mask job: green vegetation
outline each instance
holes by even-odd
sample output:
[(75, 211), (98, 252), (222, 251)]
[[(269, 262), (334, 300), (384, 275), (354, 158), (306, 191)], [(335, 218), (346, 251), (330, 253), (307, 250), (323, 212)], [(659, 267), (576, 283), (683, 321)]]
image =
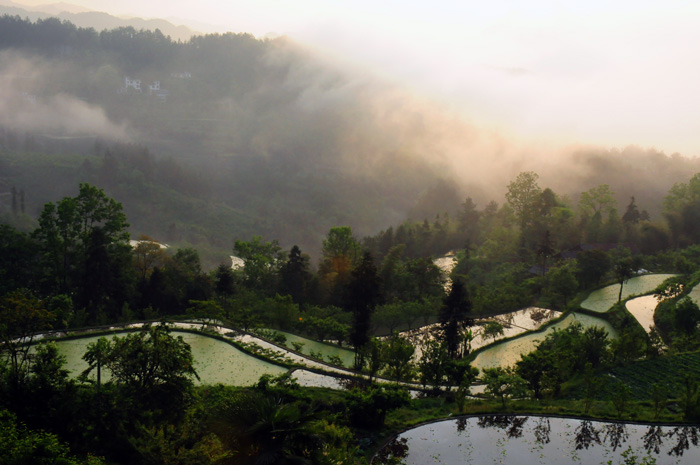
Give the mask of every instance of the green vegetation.
[[(629, 252), (595, 253), (610, 262), (607, 278), (618, 283), (595, 293), (612, 295), (599, 318), (580, 313), (566, 315), (549, 328), (480, 350), (474, 362), (483, 372), (470, 365), (471, 316), (543, 301), (577, 308), (588, 293), (585, 264), (556, 257), (536, 240), (503, 262), (504, 255), (487, 255), (488, 234), (476, 251), (470, 247), (459, 253), (449, 292), (444, 291), (443, 277), (428, 257), (407, 257), (407, 246), (385, 232), (359, 242), (349, 227), (331, 228), (324, 244), (324, 255), (317, 273), (298, 246), (287, 254), (276, 241), (237, 240), (232, 250), (245, 264), (235, 271), (224, 265), (206, 273), (194, 248), (164, 249), (146, 237), (134, 247), (127, 245), (126, 218), (121, 205), (94, 186), (82, 183), (78, 195), (47, 204), (32, 235), (2, 226), (3, 261), (17, 267), (23, 283), (8, 275), (0, 309), (0, 329), (6, 361), (2, 369), (2, 406), (19, 420), (14, 428), (42, 429), (56, 435), (55, 454), (79, 457), (103, 456), (111, 462), (141, 462), (170, 450), (173, 463), (209, 463), (214, 459), (242, 461), (306, 459), (319, 464), (331, 459), (360, 461), (380, 437), (418, 422), (452, 413), (518, 411), (599, 416), (605, 418), (683, 420), (700, 419), (700, 400), (694, 348), (700, 347), (700, 311), (689, 295), (696, 275), (653, 275), (630, 278), (615, 264), (631, 260)], [(220, 341), (190, 334), (175, 336), (163, 326), (151, 326), (116, 339), (66, 340), (31, 348), (27, 343), (37, 331), (180, 315), (202, 321), (202, 326), (222, 322), (333, 363), (364, 372), (368, 380), (345, 393), (299, 388), (280, 367), (250, 375), (242, 362), (254, 359), (227, 345), (227, 355), (219, 355)], [(667, 298), (658, 308), (659, 331), (649, 337), (616, 299), (652, 291)], [(692, 247), (648, 256), (636, 255), (635, 262), (682, 263), (686, 269), (699, 258)], [(420, 357), (411, 341), (394, 330), (437, 320), (433, 335), (422, 342)], [(515, 355), (509, 366), (490, 368), (482, 362), (487, 354), (501, 348)], [(410, 400), (400, 381), (420, 382), (434, 400)], [(513, 228), (535, 228), (543, 219), (524, 210)], [(471, 401), (466, 395), (477, 376), (485, 385), (485, 400)], [(523, 269), (528, 260), (553, 269), (544, 274), (528, 275)], [(491, 322), (485, 325), (486, 338), (502, 334), (504, 324)], [(73, 347), (69, 368), (84, 375), (69, 377), (62, 346)], [(279, 425), (281, 435), (270, 444), (264, 424)], [(233, 354), (240, 354), (242, 371), (234, 375), (228, 368)], [(385, 253), (378, 267), (370, 250), (380, 244)], [(434, 241), (433, 225), (422, 225), (423, 240)], [(351, 344), (353, 351), (321, 342), (325, 339)], [(374, 384), (378, 375), (394, 379), (397, 385)], [(76, 416), (76, 402), (97, 405)], [(252, 386), (238, 389), (211, 385), (217, 382)], [(121, 413), (105, 425), (99, 418), (112, 414), (117, 407)], [(541, 191), (541, 201), (553, 202), (551, 191)], [(210, 405), (221, 405), (219, 416), (210, 414)], [(59, 421), (70, 410), (76, 422)], [(391, 334), (386, 340), (375, 337), (383, 330)], [(662, 355), (664, 341), (673, 355)], [(364, 433), (375, 439), (357, 442)], [(514, 353), (512, 344), (526, 344)], [(23, 395), (32, 403), (16, 402)], [(553, 244), (557, 236), (544, 235)], [(416, 242), (412, 254), (420, 254)]]
[[(208, 336), (177, 332), (173, 332), (191, 347), (193, 366), (199, 376), (194, 384), (215, 384), (219, 383), (236, 386), (248, 386), (254, 384), (263, 374), (280, 375), (286, 372), (287, 368), (269, 363), (249, 355), (224, 342)], [(108, 342), (111, 338), (103, 336), (94, 336), (64, 340), (60, 339), (55, 342), (60, 354), (66, 357), (65, 368), (70, 372), (72, 377), (76, 377), (88, 369), (89, 363), (83, 360), (83, 356), (90, 345), (98, 343), (103, 340)], [(95, 368), (90, 374), (90, 380), (96, 380), (97, 374)], [(101, 377), (105, 381), (109, 379), (108, 372)], [(118, 337), (125, 333), (117, 333)]]
[[(47, 99), (61, 91), (104, 109), (108, 118), (134, 125), (154, 139), (151, 148), (91, 137), (60, 143), (17, 128), (0, 128), (0, 169), (9, 194), (0, 214), (0, 443), (18, 463), (46, 458), (54, 463), (362, 463), (383, 438), (419, 422), (461, 413), (525, 412), (655, 421), (698, 421), (700, 417), (700, 315), (695, 288), (700, 280), (700, 173), (670, 188), (661, 217), (653, 220), (634, 198), (619, 211), (613, 185), (586, 186), (584, 192), (558, 193), (542, 185), (536, 172), (522, 172), (506, 186), (505, 202), (477, 203), (443, 180), (412, 152), (360, 143), (339, 147), (346, 118), (331, 111), (315, 112), (299, 104), (312, 84), (289, 85), (293, 74), (309, 62), (284, 39), (259, 41), (247, 35), (209, 35), (178, 44), (156, 33), (123, 29), (98, 33), (51, 21), (36, 23), (0, 17), (0, 48), (12, 47), (39, 60), (53, 61), (66, 43), (75, 52), (59, 57), (83, 75), (55, 75), (56, 87), (38, 99)], [(300, 388), (282, 363), (266, 365), (246, 379), (243, 370), (252, 357), (273, 358), (270, 351), (241, 345), (241, 352), (215, 338), (169, 332), (168, 326), (152, 324), (123, 336), (32, 345), (38, 333), (162, 319), (192, 319), (203, 328), (220, 323), (238, 333), (249, 332), (346, 369), (343, 390)], [(560, 310), (563, 317), (549, 327), (472, 352), (473, 322), (530, 306)], [(656, 328), (648, 335), (625, 309), (625, 298), (651, 292), (664, 298), (655, 313)], [(119, 88), (127, 75), (162, 81), (171, 91), (166, 98)], [(372, 141), (385, 128), (369, 118), (352, 127), (353, 139)], [(449, 277), (433, 260), (451, 251), (457, 262)], [(484, 324), (484, 337), (497, 339), (507, 322)], [(421, 383), (424, 395), (411, 399), (403, 382)], [(467, 397), (476, 380), (485, 386), (478, 400)], [(151, 232), (132, 246), (129, 231)], [(435, 322), (429, 333), (400, 333)], [(229, 265), (231, 253), (243, 262), (235, 270)], [(304, 137), (310, 126), (324, 136)], [(393, 218), (408, 218), (387, 228)]]
[[(689, 295), (698, 279), (693, 275), (653, 275), (622, 279), (616, 263), (632, 260), (627, 252), (590, 254), (590, 265), (555, 257), (536, 240), (508, 258), (487, 253), (490, 232), (459, 253), (449, 292), (444, 291), (443, 277), (414, 241), (410, 257), (401, 237), (435, 241), (434, 225), (400, 227), (401, 234), (356, 240), (349, 227), (331, 228), (324, 244), (324, 257), (316, 273), (298, 246), (287, 254), (276, 241), (236, 240), (233, 251), (245, 264), (235, 271), (224, 265), (205, 273), (195, 248), (169, 250), (146, 238), (133, 247), (127, 245), (126, 218), (121, 205), (94, 186), (82, 183), (78, 195), (47, 204), (32, 235), (2, 226), (3, 263), (19, 268), (17, 276), (8, 274), (0, 308), (0, 333), (5, 363), (2, 369), (2, 406), (18, 419), (15, 428), (42, 429), (56, 435), (56, 454), (74, 457), (103, 456), (111, 462), (141, 462), (170, 450), (173, 463), (209, 463), (213, 460), (266, 460), (261, 447), (277, 460), (360, 460), (378, 439), (394, 430), (456, 412), (518, 411), (599, 416), (606, 418), (682, 420), (700, 419), (700, 400), (694, 348), (700, 347), (700, 311)], [(163, 326), (151, 326), (119, 338), (72, 339), (30, 348), (31, 336), (47, 329), (178, 316), (199, 319), (203, 328), (218, 321), (244, 331), (254, 330), (271, 341), (365, 373), (369, 380), (344, 393), (299, 388), (280, 367), (250, 375), (242, 362), (255, 360), (222, 342), (187, 333), (176, 337)], [(541, 302), (577, 307), (610, 290), (605, 312), (567, 314), (550, 327), (479, 351), (474, 362), (483, 372), (470, 365), (471, 316)], [(667, 297), (656, 312), (660, 330), (649, 337), (616, 299), (651, 291)], [(647, 256), (637, 255), (635, 267), (643, 262), (700, 264), (693, 247)], [(413, 344), (395, 329), (438, 320), (432, 335), (422, 342), (419, 357)], [(421, 383), (434, 399), (409, 400), (405, 387), (373, 383), (377, 376)], [(601, 268), (595, 262), (610, 262), (607, 279), (619, 282), (584, 298), (596, 283), (585, 274)], [(489, 352), (504, 350), (513, 356), (508, 366), (490, 368), (482, 362)], [(290, 425), (278, 442), (267, 444), (264, 424)], [(511, 228), (534, 228), (543, 220), (524, 211)], [(473, 401), (466, 396), (477, 377), (485, 384), (485, 400)], [(553, 269), (544, 274), (528, 275), (524, 270), (527, 260)], [(503, 323), (486, 323), (486, 338), (503, 333)], [(240, 355), (239, 373), (230, 373), (231, 355)], [(97, 405), (76, 417), (76, 402)], [(108, 425), (98, 418), (113, 414), (115, 407), (122, 410)], [(353, 351), (324, 343), (324, 339), (352, 345)], [(251, 386), (234, 389), (210, 384), (218, 382)], [(541, 191), (540, 200), (552, 202), (552, 191)], [(220, 416), (211, 416), (210, 405), (222, 405)], [(372, 248), (382, 257), (380, 267), (374, 264)], [(69, 377), (64, 353), (69, 354), (73, 377)], [(369, 443), (356, 442), (364, 433), (373, 438)], [(76, 422), (60, 422), (71, 411)], [(386, 340), (375, 337), (383, 330), (391, 334)], [(664, 341), (673, 355), (662, 355)], [(553, 244), (557, 237), (546, 233), (546, 241)], [(16, 401), (25, 395), (32, 403)]]

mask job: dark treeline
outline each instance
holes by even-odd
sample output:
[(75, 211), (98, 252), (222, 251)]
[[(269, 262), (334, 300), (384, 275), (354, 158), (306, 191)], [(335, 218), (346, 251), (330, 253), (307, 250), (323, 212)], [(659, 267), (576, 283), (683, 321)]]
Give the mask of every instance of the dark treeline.
[[(436, 214), (433, 221), (406, 222), (360, 240), (349, 226), (332, 227), (324, 237), (319, 259), (313, 262), (299, 246), (285, 251), (276, 240), (268, 241), (259, 236), (234, 242), (230, 252), (246, 263), (239, 270), (231, 271), (228, 257), (222, 258), (219, 267), (205, 268), (195, 247), (161, 249), (153, 239), (145, 239), (132, 249), (127, 243), (129, 225), (124, 207), (90, 184), (82, 184), (79, 193), (45, 205), (39, 214), (38, 225), (30, 235), (3, 225), (3, 291), (25, 286), (43, 295), (63, 295), (73, 300), (73, 309), (87, 312), (72, 325), (95, 324), (133, 318), (150, 318), (167, 315), (182, 315), (191, 307), (190, 301), (209, 301), (223, 288), (233, 295), (237, 289), (270, 299), (289, 295), (296, 306), (346, 306), (348, 293), (345, 289), (365, 252), (369, 253), (382, 289), (381, 304), (423, 301), (427, 306), (426, 315), (437, 315), (435, 302), (441, 299), (444, 276), (432, 260), (451, 252), (455, 260), (454, 277), (467, 276), (476, 314), (486, 314), (515, 310), (545, 296), (553, 307), (564, 307), (575, 293), (603, 283), (617, 262), (635, 259), (639, 268), (690, 273), (694, 264), (692, 254), (675, 252), (695, 245), (700, 237), (695, 211), (700, 200), (696, 175), (687, 182), (674, 185), (665, 198), (664, 221), (653, 221), (633, 197), (619, 210), (611, 187), (603, 184), (582, 193), (575, 207), (548, 188), (539, 187), (537, 173), (523, 172), (509, 184), (504, 204), (492, 202), (481, 209), (468, 197), (457, 212)], [(176, 184), (182, 174), (175, 164), (168, 168), (166, 160), (155, 160), (146, 149), (117, 146), (107, 150), (101, 167), (84, 163), (81, 169), (120, 192), (137, 192), (147, 197), (155, 196), (134, 182), (134, 170), (140, 179), (161, 178), (162, 184)], [(21, 217), (19, 190), (14, 188), (12, 216)], [(174, 237), (156, 238), (163, 242), (179, 239), (176, 225), (170, 232)], [(267, 324), (278, 324), (273, 317)]]

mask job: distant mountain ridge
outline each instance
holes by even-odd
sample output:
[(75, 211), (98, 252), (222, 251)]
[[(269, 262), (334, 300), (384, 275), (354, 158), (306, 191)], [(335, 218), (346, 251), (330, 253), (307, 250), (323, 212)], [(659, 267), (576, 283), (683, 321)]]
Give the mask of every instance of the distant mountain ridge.
[(22, 5), (18, 3), (6, 0), (0, 0), (0, 15), (20, 16), (22, 19), (27, 18), (33, 21), (53, 17), (69, 21), (79, 27), (92, 28), (98, 31), (131, 26), (138, 30), (143, 29), (152, 31), (159, 29), (165, 36), (169, 36), (175, 41), (188, 41), (191, 36), (201, 34), (183, 25), (175, 25), (168, 21), (162, 19), (124, 18), (117, 17), (103, 12), (92, 11), (82, 7), (62, 2), (35, 6)]

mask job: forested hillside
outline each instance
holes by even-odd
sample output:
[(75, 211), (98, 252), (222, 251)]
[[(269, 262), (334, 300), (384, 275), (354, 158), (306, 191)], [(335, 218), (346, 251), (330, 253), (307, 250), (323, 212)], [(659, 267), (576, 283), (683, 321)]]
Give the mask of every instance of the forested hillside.
[(527, 167), (541, 174), (543, 183), (573, 203), (591, 186), (609, 184), (619, 204), (626, 204), (631, 197), (657, 221), (661, 216), (661, 199), (675, 182), (683, 182), (699, 168), (697, 160), (631, 147), (624, 149), (576, 148), (555, 158), (522, 152), (501, 141), (491, 145), (490, 139), (435, 105), (428, 105), (400, 88), (332, 64), (285, 38), (264, 41), (245, 34), (204, 35), (179, 43), (160, 33), (123, 28), (98, 32), (51, 18), (32, 22), (9, 16), (0, 18), (0, 168), (0, 215), (9, 213), (11, 188), (24, 192), (24, 219), (4, 218), (29, 231), (45, 202), (73, 194), (79, 182), (94, 183), (122, 202), (130, 219), (132, 235), (146, 234), (163, 241), (199, 247), (209, 267), (224, 259), (236, 239), (248, 239), (255, 235), (277, 240), (289, 249), (294, 243), (318, 258), (324, 231), (339, 224), (351, 225), (358, 236), (370, 235), (407, 219), (432, 221), (436, 213), (454, 215), (468, 196), (482, 209), (492, 200), (501, 205), (508, 182)]
[[(172, 241), (209, 242), (229, 248), (234, 239), (260, 234), (318, 251), (321, 232), (336, 224), (351, 223), (366, 234), (402, 218), (422, 192), (438, 181), (435, 172), (411, 150), (401, 151), (399, 141), (387, 145), (376, 137), (393, 138), (374, 125), (362, 85), (352, 85), (336, 72), (330, 71), (285, 39), (259, 40), (244, 34), (207, 35), (179, 44), (158, 33), (123, 28), (99, 33), (50, 19), (33, 23), (6, 16), (0, 20), (0, 63), (5, 87), (0, 142), (3, 149), (2, 163), (13, 167), (2, 175), (3, 191), (14, 185), (24, 189), (30, 215), (53, 196), (71, 194), (60, 180), (45, 178), (54, 163), (62, 166), (67, 185), (75, 186), (75, 180), (97, 182), (111, 194), (120, 194), (136, 231)], [(200, 217), (213, 210), (223, 223), (218, 226), (182, 213), (195, 209)], [(163, 200), (185, 194), (194, 205), (183, 209), (177, 199)], [(90, 167), (109, 174), (98, 179), (90, 179)], [(164, 206), (154, 218), (147, 204)], [(114, 146), (114, 142), (139, 143), (139, 147)]]

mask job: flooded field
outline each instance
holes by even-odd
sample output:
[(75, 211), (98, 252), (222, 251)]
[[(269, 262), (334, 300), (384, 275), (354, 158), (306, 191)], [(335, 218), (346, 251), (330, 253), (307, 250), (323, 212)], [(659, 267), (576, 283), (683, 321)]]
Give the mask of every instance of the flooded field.
[(321, 355), (323, 360), (328, 362), (330, 356), (338, 356), (342, 360), (344, 368), (351, 367), (354, 362), (354, 351), (337, 346), (312, 340), (283, 331), (275, 330), (274, 332), (282, 334), (286, 337), (286, 341), (285, 345), (289, 348), (294, 348), (293, 343), (303, 344), (301, 348), (301, 352), (306, 355), (313, 355), (311, 354)]
[[(581, 307), (590, 310), (602, 313), (608, 311), (618, 300), (618, 296), (620, 288), (619, 284), (614, 284), (594, 291), (581, 303)], [(622, 300), (623, 300), (633, 295), (644, 294), (652, 291), (665, 280), (676, 275), (672, 274), (651, 274), (635, 277), (630, 279), (623, 285)]]
[(444, 284), (444, 288), (447, 293), (451, 287), (452, 283), (449, 277), (451, 273), (457, 264), (458, 261), (453, 251), (449, 253), (442, 257), (433, 260), (433, 262), (441, 271), (445, 280)]
[(700, 305), (700, 285), (696, 285), (688, 294), (688, 298), (689, 296), (693, 302)]
[[(264, 374), (269, 374), (275, 376), (285, 373), (288, 369), (250, 356), (226, 343), (213, 338), (196, 334), (174, 331), (173, 335), (180, 336), (191, 346), (196, 370), (200, 378), (199, 384), (215, 384), (219, 383), (237, 386), (246, 386), (254, 384)], [(70, 370), (70, 375), (76, 377), (89, 366), (81, 359), (90, 343), (97, 341), (98, 337), (88, 337), (79, 339), (56, 341), (60, 353), (66, 356), (66, 369)], [(106, 370), (103, 374), (105, 380), (110, 379)], [(116, 333), (117, 337), (128, 333)]]
[(651, 326), (654, 326), (654, 313), (659, 301), (654, 295), (649, 295), (636, 298), (626, 302), (626, 308), (635, 318), (645, 330), (649, 334)]
[(631, 463), (697, 465), (700, 461), (700, 452), (697, 439), (700, 429), (695, 426), (655, 426), (604, 422), (566, 418), (501, 415), (453, 419), (424, 425), (404, 432), (382, 449), (372, 462), (373, 465), (400, 463), (396, 460), (402, 457), (406, 465), (443, 464), (530, 464), (553, 465), (572, 463), (588, 465)]
[[(513, 312), (507, 313), (492, 317), (478, 320), (474, 326), (470, 328), (473, 334), (473, 339), (471, 343), (471, 349), (474, 350), (483, 347), (501, 339), (506, 338), (513, 337), (528, 331), (535, 330), (560, 316), (562, 312), (534, 307), (529, 307)], [(418, 359), (422, 356), (422, 347), (426, 342), (432, 338), (431, 332), (439, 327), (439, 323), (437, 323), (401, 333), (405, 337), (416, 347), (415, 358)], [(489, 321), (497, 321), (503, 325), (503, 334), (495, 337), (484, 337), (482, 325)]]
[(561, 329), (565, 328), (575, 322), (580, 322), (584, 327), (593, 326), (599, 326), (604, 328), (608, 333), (610, 337), (617, 337), (617, 333), (607, 321), (588, 315), (577, 313), (572, 313), (562, 320), (548, 327), (546, 331), (526, 335), (513, 340), (496, 345), (483, 351), (478, 354), (472, 365), (478, 368), (505, 367), (514, 365), (522, 356), (534, 350), (538, 342), (544, 339), (548, 331), (552, 331), (554, 328)]

